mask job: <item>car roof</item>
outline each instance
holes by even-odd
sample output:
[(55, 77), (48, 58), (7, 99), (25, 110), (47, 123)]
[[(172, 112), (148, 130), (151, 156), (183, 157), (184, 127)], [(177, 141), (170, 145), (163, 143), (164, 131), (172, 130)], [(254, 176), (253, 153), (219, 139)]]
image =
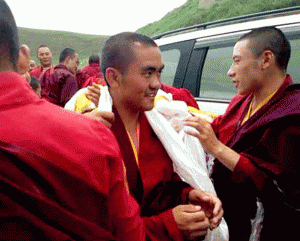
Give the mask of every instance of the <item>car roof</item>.
[[(275, 26), (279, 28), (287, 25), (296, 24), (300, 24), (300, 15), (299, 11), (295, 12), (291, 12), (287, 15), (274, 17), (274, 15), (270, 16), (266, 15), (264, 19), (254, 20), (250, 20), (245, 22), (229, 24), (195, 31), (192, 32), (180, 33), (180, 31), (175, 35), (165, 37), (157, 39), (154, 38), (156, 43), (160, 46), (189, 40), (194, 39), (198, 39), (220, 35), (228, 33), (232, 33), (236, 32), (249, 30), (260, 27), (267, 26)], [(186, 29), (182, 29), (183, 32)], [(223, 21), (218, 21), (221, 22)]]

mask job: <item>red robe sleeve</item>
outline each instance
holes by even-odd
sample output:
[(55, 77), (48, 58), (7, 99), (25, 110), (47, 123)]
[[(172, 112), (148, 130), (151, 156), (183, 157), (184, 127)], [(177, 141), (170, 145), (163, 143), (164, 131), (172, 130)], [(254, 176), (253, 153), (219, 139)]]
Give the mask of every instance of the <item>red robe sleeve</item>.
[(105, 80), (104, 79), (102, 73), (101, 75), (99, 74), (95, 76), (92, 76), (88, 78), (83, 82), (82, 87), (83, 88), (90, 86), (92, 86), (93, 83), (99, 84), (103, 86), (107, 85), (106, 84)]
[(150, 240), (155, 241), (166, 240), (179, 241), (183, 241), (183, 238), (181, 233), (176, 224), (172, 210), (173, 209), (170, 209), (158, 215), (154, 215), (150, 217), (145, 217), (144, 219), (146, 230), (147, 238)]
[(83, 88), (82, 84), (85, 82), (88, 77), (82, 70), (83, 69), (79, 69), (76, 74), (76, 78), (78, 86), (79, 89)]

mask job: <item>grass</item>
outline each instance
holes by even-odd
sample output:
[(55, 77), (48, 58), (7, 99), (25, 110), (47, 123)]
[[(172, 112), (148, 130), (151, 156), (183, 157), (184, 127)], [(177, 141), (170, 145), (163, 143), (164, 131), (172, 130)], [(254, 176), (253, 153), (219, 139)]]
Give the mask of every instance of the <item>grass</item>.
[(300, 5), (299, 0), (263, 0), (265, 1), (257, 0), (219, 0), (210, 5), (201, 9), (198, 8), (199, 0), (189, 0), (183, 5), (164, 16), (161, 20), (147, 25), (141, 28), (136, 31), (145, 34), (149, 36), (155, 36), (164, 32), (201, 23), (203, 23), (221, 19), (245, 15), (248, 14), (283, 8), (291, 7)]

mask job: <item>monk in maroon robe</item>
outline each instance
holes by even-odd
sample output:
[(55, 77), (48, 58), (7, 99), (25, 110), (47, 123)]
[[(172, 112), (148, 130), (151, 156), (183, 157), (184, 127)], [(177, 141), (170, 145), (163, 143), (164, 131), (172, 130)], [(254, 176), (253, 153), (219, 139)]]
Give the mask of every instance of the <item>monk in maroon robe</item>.
[(98, 75), (92, 76), (90, 77), (85, 80), (81, 87), (84, 88), (89, 86), (93, 86), (93, 83), (104, 86), (106, 85), (106, 83), (103, 77), (103, 75), (101, 72), (97, 74)]
[(219, 199), (200, 190), (194, 189), (180, 179), (174, 171), (172, 162), (164, 147), (152, 129), (144, 113), (154, 107), (154, 101), (157, 91), (160, 87), (160, 74), (163, 68), (160, 50), (152, 39), (144, 35), (133, 33), (121, 33), (108, 39), (103, 49), (101, 62), (102, 70), (105, 76), (113, 102), (113, 111), (115, 118), (111, 128), (120, 146), (126, 170), (127, 179), (130, 192), (141, 206), (141, 214), (144, 218), (147, 233), (153, 240), (180, 240), (200, 237), (205, 235), (209, 226), (213, 228), (221, 221), (222, 211)]
[(124, 174), (118, 147), (112, 134), (104, 127), (96, 121), (69, 112), (38, 98), (22, 77), (11, 72), (0, 73), (1, 87), (6, 94), (0, 97), (0, 117), (3, 122), (0, 129), (0, 153), (1, 165), (0, 169), (1, 193), (1, 226), (0, 239), (11, 240), (30, 239), (65, 240), (76, 240), (80, 239), (89, 240), (113, 240), (117, 238), (131, 240), (143, 240), (143, 225), (139, 215), (139, 206), (126, 190), (124, 183)]
[(45, 71), (52, 67), (52, 53), (48, 45), (39, 45), (37, 49), (37, 57), (41, 65), (33, 69), (28, 73), (38, 79), (39, 79)]
[[(228, 73), (238, 91), (238, 95), (232, 100), (225, 114), (215, 119), (212, 125), (199, 118), (189, 118), (185, 124), (196, 127), (199, 132), (188, 133), (198, 137), (204, 148), (213, 154), (216, 158), (212, 176), (216, 190), (223, 203), (226, 221), (229, 227), (230, 240), (249, 240), (250, 236), (256, 240), (293, 240), (299, 236), (298, 232), (300, 212), (300, 155), (299, 148), (300, 126), (300, 87), (293, 82), (290, 76), (285, 73), (290, 55), (290, 44), (280, 30), (272, 27), (255, 29), (242, 37), (236, 44), (233, 51), (233, 63)], [(253, 225), (251, 230), (251, 221)]]
[(61, 52), (60, 57), (60, 64), (47, 70), (40, 78), (41, 90), (41, 97), (54, 104), (64, 107), (65, 105), (78, 90), (77, 80), (75, 75), (79, 62), (78, 56), (74, 50), (69, 48), (66, 48)]
[(17, 74), (19, 43), (16, 24), (10, 10), (5, 1), (0, 0), (0, 32), (5, 34), (0, 35), (0, 90), (0, 182), (1, 186), (0, 197), (1, 206), (0, 213), (1, 222), (0, 229), (0, 240), (129, 240), (145, 240), (144, 222), (139, 216), (140, 210), (135, 200), (130, 196), (124, 180), (124, 169), (118, 145), (112, 133), (102, 124), (89, 118), (70, 112), (39, 98), (32, 90), (24, 78)]
[(95, 54), (94, 54), (89, 57), (89, 63), (88, 65), (83, 67), (77, 71), (76, 76), (79, 88), (83, 88), (88, 86), (86, 82), (89, 78), (94, 77), (98, 75), (98, 78), (104, 77), (100, 71), (100, 56)]

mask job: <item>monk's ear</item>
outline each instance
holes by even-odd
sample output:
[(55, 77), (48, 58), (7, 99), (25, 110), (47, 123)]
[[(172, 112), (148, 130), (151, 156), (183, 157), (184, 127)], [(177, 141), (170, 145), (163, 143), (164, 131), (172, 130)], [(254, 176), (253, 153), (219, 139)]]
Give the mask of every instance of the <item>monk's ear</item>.
[(19, 49), (18, 69), (18, 71), (20, 74), (24, 74), (29, 71), (30, 65), (30, 51), (27, 45), (21, 45)]
[(272, 65), (276, 65), (276, 60), (274, 55), (271, 50), (268, 50), (264, 51), (261, 57), (262, 59), (262, 68), (265, 69), (269, 68)]
[(25, 56), (25, 57), (29, 59), (30, 57), (30, 52), (29, 48), (25, 45), (21, 45), (19, 51), (19, 55), (21, 55), (21, 54)]
[(113, 68), (110, 67), (106, 69), (106, 79), (108, 83), (108, 84), (111, 88), (118, 87), (120, 84), (122, 80), (122, 74), (120, 70)]

